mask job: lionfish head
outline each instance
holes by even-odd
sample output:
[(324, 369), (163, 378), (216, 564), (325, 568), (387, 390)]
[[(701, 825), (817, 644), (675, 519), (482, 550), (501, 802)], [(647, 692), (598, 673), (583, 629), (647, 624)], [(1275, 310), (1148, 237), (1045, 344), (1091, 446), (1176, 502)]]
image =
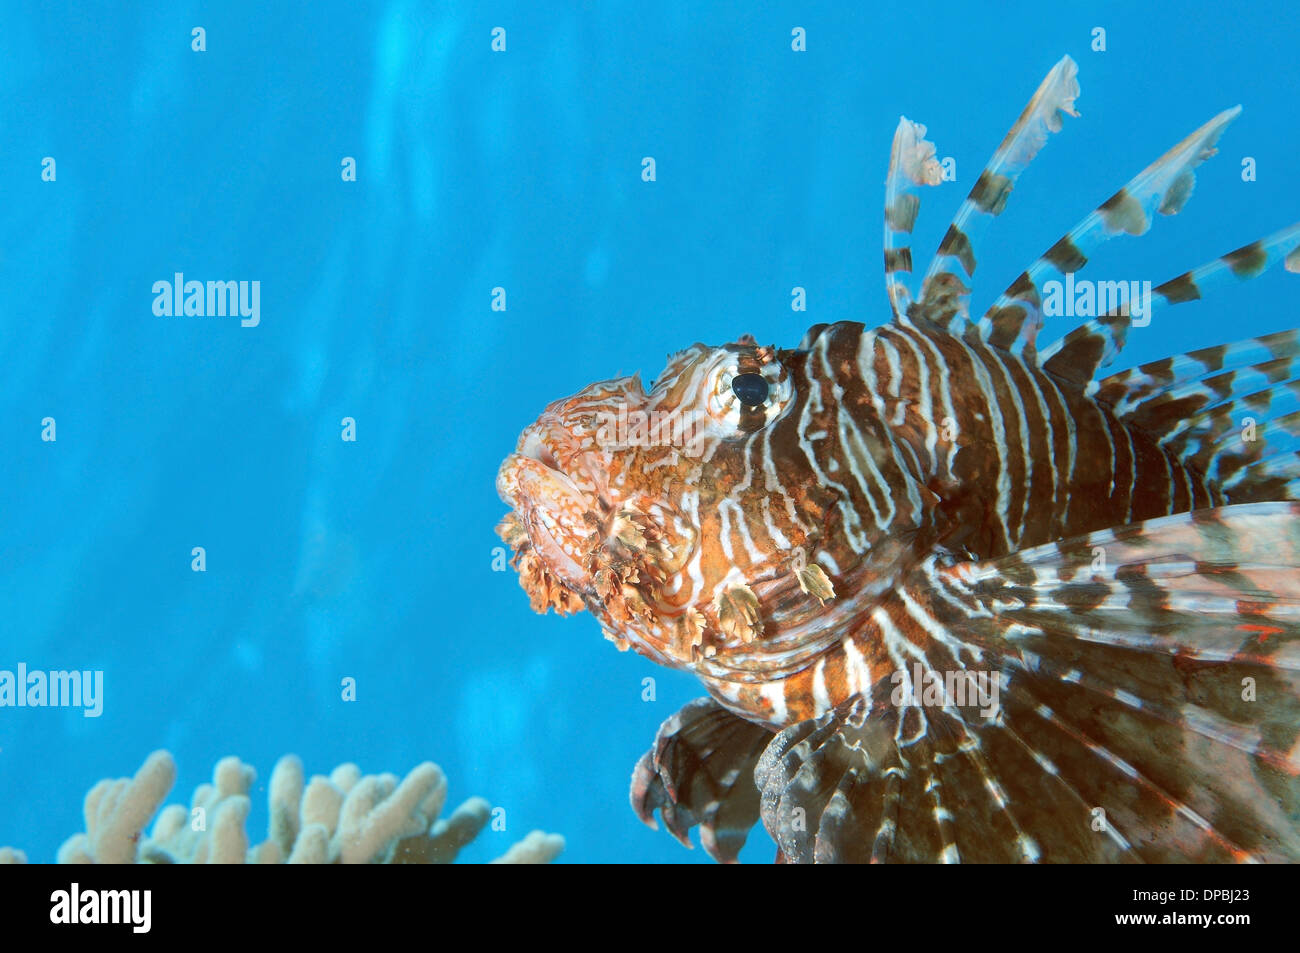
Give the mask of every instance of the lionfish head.
[[(572, 397), (552, 403), (524, 433), (498, 473), (498, 493), (512, 509), (497, 530), (515, 552), (513, 563), (535, 610), (565, 614), (587, 608), (599, 619), (609, 639), (674, 667), (693, 667), (702, 660), (744, 652), (758, 639), (824, 615), (839, 585), (860, 583), (858, 548), (843, 546), (834, 530), (839, 520), (838, 493), (816, 474), (816, 452), (809, 453), (809, 429), (822, 439), (836, 431), (836, 389), (807, 383), (805, 351), (761, 347), (749, 336), (720, 348), (697, 344), (675, 355), (647, 393), (636, 376), (593, 384)], [(814, 551), (831, 557), (816, 561)]]

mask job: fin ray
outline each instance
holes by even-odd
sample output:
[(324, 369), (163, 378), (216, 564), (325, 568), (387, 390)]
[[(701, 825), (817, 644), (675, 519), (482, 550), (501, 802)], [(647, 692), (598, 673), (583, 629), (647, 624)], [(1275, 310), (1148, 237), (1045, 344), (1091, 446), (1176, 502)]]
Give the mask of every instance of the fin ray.
[(1185, 513), (1050, 544), (985, 562), (952, 564), (935, 557), (906, 585), (912, 600), (967, 646), (934, 667), (980, 659), (1005, 677), (995, 715), (984, 719), (963, 708), (898, 706), (886, 678), (829, 713), (781, 731), (755, 767), (765, 824), (790, 860), (1248, 861), (1300, 859), (1300, 737), (1300, 506), (1266, 502)]
[(702, 844), (711, 857), (720, 862), (735, 862), (759, 813), (758, 792), (753, 783), (753, 767), (771, 736), (767, 729), (744, 720), (720, 707), (713, 699), (702, 698), (689, 703), (661, 725), (653, 748), (640, 759), (633, 774), (630, 797), (633, 808), (646, 825), (656, 827), (654, 816), (657, 809), (670, 833), (689, 848), (691, 827), (699, 825)]
[(911, 290), (900, 275), (912, 272), (912, 252), (908, 244), (920, 206), (921, 187), (938, 185), (941, 180), (935, 145), (925, 139), (926, 127), (901, 116), (891, 147), (891, 158), (886, 181), (884, 225), (884, 257), (887, 294), (895, 318), (905, 315), (911, 300)]
[(1001, 213), (1018, 177), (1046, 143), (1051, 134), (1061, 130), (1064, 115), (1078, 116), (1073, 104), (1080, 92), (1077, 77), (1077, 64), (1066, 55), (1048, 73), (985, 167), (952, 221), (922, 281), (922, 310), (928, 319), (956, 333), (968, 318), (969, 281), (977, 265), (975, 250), (982, 232), (993, 218)]
[(1140, 236), (1149, 230), (1156, 214), (1172, 215), (1181, 210), (1193, 191), (1196, 167), (1216, 153), (1215, 144), (1226, 127), (1241, 113), (1240, 105), (1218, 114), (1152, 163), (1072, 228), (1018, 277), (983, 315), (977, 326), (977, 335), (988, 343), (1019, 353), (1032, 352), (1042, 320), (1041, 288), (1045, 275), (1080, 271), (1096, 248), (1109, 239), (1126, 234)]
[[(1237, 281), (1249, 280), (1280, 261), (1288, 272), (1300, 273), (1300, 222), (1265, 237), (1155, 287), (1151, 303), (1151, 313), (1141, 316), (1148, 324), (1158, 308), (1201, 298), (1203, 291), (1227, 284), (1230, 279)], [(1106, 314), (1086, 322), (1038, 353), (1039, 365), (1059, 378), (1084, 386), (1092, 382), (1097, 370), (1110, 364), (1124, 347), (1133, 319), (1126, 309), (1113, 309)]]

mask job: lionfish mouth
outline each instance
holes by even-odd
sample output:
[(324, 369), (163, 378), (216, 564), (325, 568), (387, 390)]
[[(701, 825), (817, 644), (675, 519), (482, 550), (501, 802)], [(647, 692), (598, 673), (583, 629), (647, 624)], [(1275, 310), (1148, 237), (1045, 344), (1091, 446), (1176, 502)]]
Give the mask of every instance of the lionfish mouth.
[(668, 500), (627, 498), (627, 491), (610, 485), (619, 466), (585, 435), (582, 422), (572, 411), (571, 401), (554, 405), (522, 433), (515, 450), (501, 465), (497, 481), (498, 494), (513, 510), (498, 523), (497, 532), (514, 551), (512, 563), (535, 611), (567, 614), (587, 608), (597, 617), (606, 635), (622, 650), (634, 644), (661, 657), (692, 656), (690, 645), (678, 650), (656, 643), (684, 617), (691, 623), (687, 641), (698, 640), (699, 614), (683, 603), (691, 588), (669, 583), (681, 573), (696, 547), (696, 534)]
[(552, 607), (564, 615), (584, 608), (580, 594), (591, 586), (591, 576), (583, 565), (592, 514), (599, 508), (599, 496), (590, 480), (560, 465), (562, 450), (557, 441), (540, 426), (540, 422), (525, 430), (516, 450), (502, 463), (496, 483), (501, 499), (513, 509), (496, 527), (499, 535), (514, 551), (513, 563), (536, 611), (543, 612)]

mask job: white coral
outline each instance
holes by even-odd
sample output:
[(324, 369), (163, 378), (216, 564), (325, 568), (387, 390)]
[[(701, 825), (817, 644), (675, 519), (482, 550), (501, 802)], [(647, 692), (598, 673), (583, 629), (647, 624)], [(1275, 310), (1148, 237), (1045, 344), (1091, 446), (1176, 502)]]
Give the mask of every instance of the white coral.
[[(317, 775), (305, 784), (302, 762), (291, 754), (280, 759), (272, 774), (268, 791), (269, 819), (267, 840), (250, 847), (246, 826), (255, 771), (235, 757), (224, 758), (215, 768), (212, 783), (196, 787), (188, 810), (177, 803), (160, 812), (148, 837), (141, 836), (146, 823), (157, 812), (175, 780), (175, 763), (168, 751), (158, 751), (149, 756), (133, 779), (103, 780), (88, 793), (85, 803), (86, 832), (72, 836), (59, 850), (59, 863), (449, 863), (486, 825), (491, 809), (482, 798), (470, 798), (445, 819), (439, 819), (448, 786), (440, 767), (425, 761), (402, 779), (392, 774), (363, 775), (355, 764), (340, 765), (328, 778)], [(561, 836), (534, 831), (493, 863), (549, 863), (564, 849)], [(2, 848), (0, 863), (25, 863), (23, 852)]]

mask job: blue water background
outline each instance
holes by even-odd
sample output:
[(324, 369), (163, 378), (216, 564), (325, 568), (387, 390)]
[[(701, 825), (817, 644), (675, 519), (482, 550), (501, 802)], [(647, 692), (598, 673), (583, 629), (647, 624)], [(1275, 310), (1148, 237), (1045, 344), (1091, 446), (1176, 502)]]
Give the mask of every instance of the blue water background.
[[(1300, 218), (1295, 11), (1284, 4), (1057, 5), (693, 3), (4, 3), (0, 14), (0, 668), (104, 669), (107, 700), (98, 720), (67, 710), (0, 709), (0, 839), (46, 861), (81, 827), (82, 794), (100, 777), (128, 775), (157, 746), (177, 754), (180, 801), (230, 752), (259, 767), (252, 829), (265, 825), (264, 784), (278, 755), (296, 751), (314, 773), (352, 759), (368, 771), (404, 772), (426, 758), (447, 770), (453, 803), (476, 793), (507, 809), (507, 832), (486, 832), (465, 856), (485, 860), (534, 827), (565, 834), (568, 861), (707, 861), (638, 822), (626, 803), (629, 773), (663, 719), (701, 691), (692, 679), (614, 650), (589, 617), (535, 617), (512, 573), (492, 572), (498, 464), (545, 403), (620, 372), (656, 375), (667, 353), (697, 340), (720, 344), (744, 333), (792, 346), (811, 322), (886, 318), (880, 261), (882, 186), (898, 114), (924, 122), (959, 178), (925, 195), (916, 247), (921, 261), (1045, 71), (1066, 52), (1080, 62), (1081, 114), (1039, 156), (981, 249), (976, 305), (983, 305), (1079, 217), (1204, 120), (1238, 101), (1246, 105), (1184, 211), (1141, 240), (1114, 240), (1088, 266), (1092, 277), (1162, 280)], [(1231, 293), (1169, 311), (1134, 336), (1122, 364), (1298, 324), (1297, 276), (1274, 272)], [(151, 285), (180, 271), (192, 278), (261, 280), (261, 323), (154, 316)], [(756, 832), (744, 859), (770, 861), (772, 843)], [(807, 288), (808, 313), (790, 311), (793, 286)], [(1241, 157), (1256, 157), (1259, 181), (1242, 182)], [(190, 571), (193, 546), (206, 547), (207, 573)], [(340, 701), (341, 678), (357, 679), (358, 701)], [(341, 181), (342, 157), (356, 157), (358, 182)], [(657, 159), (657, 182), (641, 181), (641, 157)], [(42, 157), (57, 159), (57, 182), (41, 182)], [(57, 443), (39, 440), (45, 416), (57, 419)], [(807, 29), (807, 53), (791, 52), (794, 26)], [(191, 51), (192, 27), (206, 28), (207, 52)], [(493, 287), (507, 289), (507, 312), (490, 310)], [(357, 420), (357, 442), (339, 439), (344, 416)], [(1095, 26), (1107, 29), (1107, 52), (1089, 49)], [(495, 26), (507, 29), (507, 52), (490, 51)], [(641, 700), (645, 677), (656, 678), (657, 700)]]

